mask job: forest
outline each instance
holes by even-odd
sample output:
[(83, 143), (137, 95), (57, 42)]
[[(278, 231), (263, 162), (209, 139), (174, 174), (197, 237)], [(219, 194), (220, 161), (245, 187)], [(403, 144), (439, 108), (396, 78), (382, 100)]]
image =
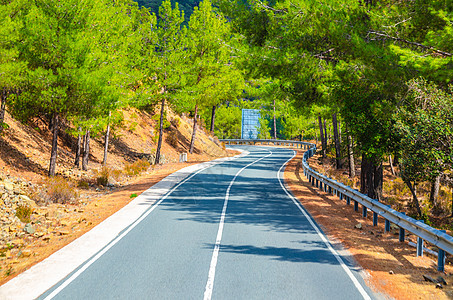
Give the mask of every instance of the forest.
[[(318, 142), (321, 157), (332, 159), (337, 170), (347, 166), (350, 178), (360, 177), (360, 191), (383, 202), (384, 164), (389, 162), (393, 172), (411, 193), (411, 214), (426, 221), (432, 216), (453, 216), (453, 82), (453, 3), (448, 0), (416, 0), (412, 1), (378, 0), (267, 1), (253, 0), (232, 1), (222, 0), (185, 1), (180, 5), (174, 1), (164, 0), (159, 7), (155, 1), (108, 0), (56, 1), (2, 0), (0, 4), (0, 87), (1, 91), (0, 130), (9, 127), (4, 121), (5, 110), (24, 123), (36, 117), (44, 120), (53, 136), (48, 175), (55, 176), (59, 131), (63, 129), (78, 139), (75, 164), (86, 168), (85, 143), (89, 143), (90, 134), (105, 134), (106, 160), (110, 128), (121, 121), (121, 110), (128, 107), (151, 111), (159, 107), (159, 137), (156, 149), (156, 164), (159, 159), (166, 108), (178, 113), (189, 113), (193, 119), (192, 152), (198, 122), (220, 138), (240, 138), (241, 108), (259, 108), (262, 114), (259, 138), (311, 139)], [(451, 201), (439, 201), (440, 192), (449, 195)], [(426, 196), (419, 192), (421, 186), (430, 188)], [(360, 164), (360, 174), (355, 173)]]

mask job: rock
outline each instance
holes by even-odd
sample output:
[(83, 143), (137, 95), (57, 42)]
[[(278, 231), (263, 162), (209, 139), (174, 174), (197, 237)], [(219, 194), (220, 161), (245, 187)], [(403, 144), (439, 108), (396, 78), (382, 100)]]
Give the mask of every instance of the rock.
[(62, 220), (64, 221), (60, 221), (60, 223), (61, 225), (66, 227), (67, 226), (71, 225), (71, 222), (67, 220)]
[(363, 227), (362, 223), (359, 223), (354, 226), (356, 229), (362, 229)]
[(393, 272), (395, 271), (391, 270), (390, 269), (389, 274), (393, 275), (395, 273)]
[(117, 184), (119, 183), (114, 179), (115, 178), (109, 177), (107, 186), (109, 187), (113, 187)]
[(30, 257), (32, 255), (32, 251), (30, 250), (24, 250), (21, 252), (21, 256), (24, 257)]
[(35, 231), (34, 236), (39, 238), (45, 235), (45, 233), (43, 232), (36, 232)]
[(11, 192), (15, 191), (14, 190), (14, 187), (12, 183), (9, 181), (5, 180), (4, 182), (3, 180), (3, 185), (6, 191)]
[(51, 235), (49, 234), (46, 235), (41, 238), (45, 241), (47, 241), (51, 239)]
[(61, 235), (68, 235), (70, 233), (69, 230), (60, 230), (57, 232)]
[(28, 202), (32, 200), (27, 196), (25, 195), (19, 195), (19, 199), (25, 202)]
[(442, 284), (438, 283), (436, 284), (436, 288), (440, 289), (444, 289), (443, 288)]
[(390, 229), (397, 230), (400, 228), (396, 225), (392, 223), (390, 225)]
[(35, 229), (36, 228), (32, 227), (33, 226), (29, 223), (25, 225), (24, 230), (26, 232), (30, 234), (34, 234), (35, 233)]
[(29, 206), (33, 208), (36, 208), (37, 206), (35, 202), (36, 201), (31, 200), (28, 196), (24, 195), (19, 195), (18, 197), (20, 201)]
[(443, 277), (442, 276), (438, 276), (436, 279), (437, 282), (444, 285), (447, 285), (447, 283)]
[(431, 277), (427, 275), (423, 275), (424, 280), (427, 281), (435, 283), (437, 283), (437, 281)]
[(11, 240), (11, 244), (18, 247), (23, 246), (25, 243), (23, 239), (16, 239), (12, 241)]

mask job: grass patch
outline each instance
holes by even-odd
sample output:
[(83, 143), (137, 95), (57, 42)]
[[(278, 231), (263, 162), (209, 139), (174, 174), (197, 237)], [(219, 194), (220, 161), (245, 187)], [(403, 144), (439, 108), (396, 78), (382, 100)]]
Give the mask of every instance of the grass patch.
[(124, 173), (129, 176), (132, 176), (137, 175), (144, 171), (145, 171), (150, 167), (150, 163), (148, 161), (141, 159), (138, 160), (131, 164), (126, 164), (124, 168)]
[(62, 177), (57, 176), (49, 179), (49, 181), (46, 200), (50, 202), (65, 204), (68, 203), (76, 203), (78, 199), (78, 194), (74, 188), (69, 184), (69, 182)]

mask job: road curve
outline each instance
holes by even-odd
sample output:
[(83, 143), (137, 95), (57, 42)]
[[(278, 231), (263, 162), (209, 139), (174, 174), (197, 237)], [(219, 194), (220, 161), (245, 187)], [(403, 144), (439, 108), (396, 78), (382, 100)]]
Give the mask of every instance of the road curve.
[(351, 263), (349, 258), (341, 257), (331, 246), (308, 215), (286, 190), (282, 184), (281, 167), (295, 154), (292, 150), (268, 147), (236, 146), (251, 153), (237, 159), (224, 162), (202, 170), (185, 181), (163, 200), (151, 206), (152, 211), (131, 229), (126, 231), (100, 252), (42, 295), (39, 299), (254, 299), (373, 299), (377, 297), (365, 285), (357, 267)]

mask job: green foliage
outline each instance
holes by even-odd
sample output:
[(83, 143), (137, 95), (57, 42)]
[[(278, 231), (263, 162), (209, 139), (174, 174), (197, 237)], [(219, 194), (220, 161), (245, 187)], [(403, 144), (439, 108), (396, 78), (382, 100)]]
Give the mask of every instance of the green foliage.
[(271, 129), (269, 124), (269, 120), (265, 118), (260, 118), (259, 121), (260, 126), (258, 130), (258, 139), (272, 139), (270, 131)]
[(241, 108), (234, 106), (220, 106), (217, 110), (216, 116), (216, 120), (215, 135), (221, 139), (236, 139), (241, 138), (241, 122), (242, 112)]
[(400, 141), (399, 145), (401, 160), (401, 175), (403, 179), (415, 182), (426, 181), (424, 180), (432, 181), (440, 174), (452, 169), (453, 165), (453, 95), (443, 91), (433, 84), (421, 79), (417, 79), (408, 82), (408, 93), (402, 106), (400, 106), (394, 116), (395, 120), (395, 129)]
[(138, 195), (136, 193), (132, 193), (130, 196), (131, 200), (133, 198), (136, 198)]
[[(194, 8), (198, 5), (200, 1), (198, 0), (182, 0), (178, 1), (171, 1), (174, 6), (176, 2), (178, 3), (182, 11), (184, 11), (185, 19), (184, 24), (188, 23), (189, 19), (193, 12)], [(158, 13), (160, 5), (161, 5), (163, 1), (159, 0), (137, 0), (136, 2), (141, 6), (143, 6), (147, 8), (152, 12), (156, 14)]]
[[(167, 117), (167, 113), (168, 112), (164, 111), (163, 124), (163, 129), (168, 129), (171, 125), (172, 124), (168, 121)], [(150, 119), (156, 120), (154, 121), (159, 121), (160, 119), (160, 114), (156, 114)]]

